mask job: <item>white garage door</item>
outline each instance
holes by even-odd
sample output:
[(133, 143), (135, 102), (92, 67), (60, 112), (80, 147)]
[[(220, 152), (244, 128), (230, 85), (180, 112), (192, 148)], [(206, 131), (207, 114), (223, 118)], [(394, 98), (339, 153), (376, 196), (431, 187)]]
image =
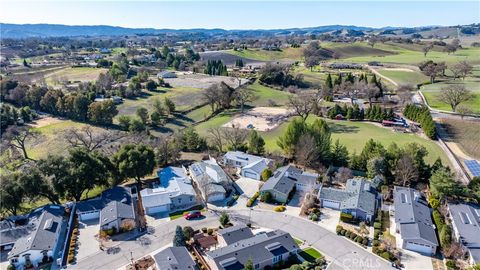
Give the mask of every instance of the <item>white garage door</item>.
[(146, 213), (149, 214), (155, 214), (169, 211), (169, 209), (168, 205), (163, 205), (154, 207), (149, 207), (146, 209)]
[(340, 203), (339, 202), (335, 202), (327, 200), (323, 200), (322, 206), (326, 208), (337, 209), (341, 208), (340, 207)]
[(245, 171), (244, 174), (245, 177), (257, 180), (259, 180), (257, 174), (251, 172)]
[(98, 219), (99, 217), (100, 211), (95, 211), (97, 212), (93, 212), (83, 213), (79, 215), (81, 221), (85, 221), (89, 220)]
[(425, 254), (431, 254), (432, 252), (432, 251), (431, 247), (418, 244), (409, 242), (407, 242), (406, 247), (407, 250), (410, 250)]

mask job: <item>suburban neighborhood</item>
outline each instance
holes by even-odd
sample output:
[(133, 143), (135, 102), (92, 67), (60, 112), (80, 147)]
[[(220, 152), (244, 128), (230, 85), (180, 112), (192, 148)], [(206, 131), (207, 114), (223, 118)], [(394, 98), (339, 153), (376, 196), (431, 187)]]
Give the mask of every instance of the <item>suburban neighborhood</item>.
[(338, 270), (362, 269), (449, 270), (480, 270), (480, 3), (476, 1), (357, 1), (353, 2), (315, 1), (121, 1), (3, 1), (0, 23), (0, 270), (96, 269), (103, 270)]

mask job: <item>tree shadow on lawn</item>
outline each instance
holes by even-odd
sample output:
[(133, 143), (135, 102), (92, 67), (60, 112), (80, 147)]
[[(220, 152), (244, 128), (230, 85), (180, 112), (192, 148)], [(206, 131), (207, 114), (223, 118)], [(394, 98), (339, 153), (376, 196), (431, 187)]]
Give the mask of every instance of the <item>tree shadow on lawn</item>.
[(329, 123), (329, 126), (332, 133), (358, 133), (360, 128), (356, 126), (351, 126), (343, 124), (337, 123)]

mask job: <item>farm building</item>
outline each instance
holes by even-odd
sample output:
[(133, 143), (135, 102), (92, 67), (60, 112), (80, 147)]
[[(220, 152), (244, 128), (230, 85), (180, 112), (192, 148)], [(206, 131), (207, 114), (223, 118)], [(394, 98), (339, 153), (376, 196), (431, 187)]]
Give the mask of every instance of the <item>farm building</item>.
[(429, 209), (428, 204), (422, 196), (419, 191), (410, 188), (395, 186), (394, 189), (394, 211), (396, 232), (400, 233), (401, 239), (400, 238), (402, 248), (424, 254), (430, 255), (435, 254), (438, 244), (434, 225), (432, 221), (430, 207)]
[(167, 213), (171, 211), (187, 209), (197, 204), (196, 195), (195, 191), (191, 183), (191, 181), (186, 174), (186, 168), (172, 167), (168, 167), (156, 172), (159, 177), (159, 182), (154, 184), (153, 188), (146, 188), (141, 191), (142, 199), (146, 214), (150, 215), (160, 213)]
[(354, 178), (347, 181), (345, 189), (327, 188), (320, 186), (318, 196), (321, 206), (324, 207), (339, 210), (343, 213), (351, 214), (354, 218), (369, 222), (373, 221), (378, 206), (377, 193), (368, 180), (359, 178)]

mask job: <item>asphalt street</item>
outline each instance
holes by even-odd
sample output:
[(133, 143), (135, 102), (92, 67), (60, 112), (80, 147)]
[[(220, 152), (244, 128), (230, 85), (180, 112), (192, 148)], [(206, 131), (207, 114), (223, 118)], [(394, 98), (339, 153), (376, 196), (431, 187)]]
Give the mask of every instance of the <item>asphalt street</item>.
[[(328, 269), (392, 269), (389, 263), (373, 254), (356, 244), (327, 230), (312, 222), (302, 218), (274, 212), (261, 210), (247, 210), (242, 210), (228, 211), (233, 223), (246, 223), (251, 222), (253, 226), (275, 229), (280, 229), (290, 233), (293, 236), (299, 239), (306, 240), (306, 244), (313, 246), (325, 255), (330, 264)], [(150, 240), (148, 245), (142, 244), (137, 240), (120, 242), (118, 246), (118, 252), (114, 254), (108, 254), (104, 251), (100, 251), (90, 256), (77, 261), (75, 265), (70, 265), (68, 269), (117, 269), (129, 263), (131, 258), (136, 259), (140, 258), (150, 253), (171, 243), (176, 225), (185, 226), (191, 226), (195, 229), (200, 229), (203, 227), (215, 227), (219, 226), (218, 217), (220, 212), (208, 211), (203, 219), (188, 221), (182, 218), (162, 224), (156, 227), (153, 233), (145, 236)]]

